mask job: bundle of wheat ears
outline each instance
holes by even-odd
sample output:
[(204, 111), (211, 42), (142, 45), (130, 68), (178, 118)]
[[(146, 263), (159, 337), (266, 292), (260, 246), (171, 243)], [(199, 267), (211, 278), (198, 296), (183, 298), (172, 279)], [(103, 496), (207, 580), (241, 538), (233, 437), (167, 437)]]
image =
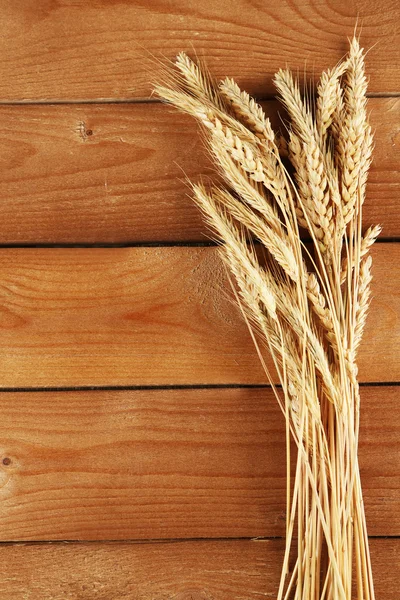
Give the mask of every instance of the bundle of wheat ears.
[(264, 367), (286, 421), (287, 489), (286, 547), (277, 599), (306, 600), (350, 600), (353, 594), (359, 600), (374, 600), (373, 581), (357, 454), (359, 434), (360, 396), (357, 380), (357, 353), (363, 332), (370, 299), (371, 261), (369, 251), (380, 231), (379, 225), (362, 232), (362, 212), (373, 143), (372, 132), (367, 119), (364, 53), (354, 36), (347, 56), (334, 68), (323, 73), (314, 93), (301, 94), (299, 83), (288, 70), (280, 70), (273, 80), (288, 117), (286, 146), (278, 141), (262, 108), (230, 78), (215, 84), (206, 71), (182, 53), (177, 57), (175, 67), (166, 73), (164, 84), (156, 86), (158, 96), (200, 121), (207, 145), (225, 185), (192, 184), (193, 194), (220, 244), (220, 251), (236, 281), (237, 298), (262, 356), (260, 340), (266, 344), (272, 356), (275, 374)]

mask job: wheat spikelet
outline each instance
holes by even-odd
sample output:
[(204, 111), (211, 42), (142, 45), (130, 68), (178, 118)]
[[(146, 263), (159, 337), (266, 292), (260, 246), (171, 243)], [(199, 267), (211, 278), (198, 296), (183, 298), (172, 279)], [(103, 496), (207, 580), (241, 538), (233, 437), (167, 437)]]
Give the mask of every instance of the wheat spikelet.
[(302, 204), (299, 209), (302, 226), (306, 225), (319, 241), (321, 251), (325, 253), (331, 244), (333, 233), (333, 211), (330, 202), (330, 190), (325, 170), (320, 155), (320, 150), (313, 136), (307, 144), (291, 133), (289, 146), (291, 159), (296, 169), (296, 179), (301, 194)]
[(360, 344), (365, 326), (367, 314), (369, 306), (369, 302), (371, 291), (370, 287), (372, 279), (371, 269), (372, 263), (372, 256), (367, 256), (361, 261), (360, 272), (360, 278), (356, 308), (355, 324), (354, 333), (353, 351), (355, 355)]
[(237, 279), (242, 293), (247, 293), (247, 282), (250, 282), (251, 288), (256, 294), (257, 300), (262, 302), (271, 318), (276, 319), (276, 302), (274, 297), (265, 280), (264, 274), (261, 268), (258, 264), (257, 259), (249, 246), (247, 246), (243, 237), (234, 225), (230, 217), (222, 210), (218, 208), (218, 204), (215, 198), (218, 197), (218, 190), (214, 188), (214, 193), (209, 194), (204, 187), (196, 184), (193, 188), (195, 198), (204, 213), (207, 217), (210, 224), (224, 241), (223, 252), (227, 255), (229, 264), (235, 265), (231, 267)]
[(363, 258), (369, 251), (371, 247), (375, 242), (377, 238), (380, 234), (383, 228), (379, 225), (374, 226), (370, 226), (366, 231), (361, 241), (360, 252), (360, 258)]
[(283, 104), (286, 108), (291, 118), (291, 124), (294, 130), (297, 134), (304, 142), (308, 142), (309, 138), (314, 134), (316, 130), (314, 121), (308, 105), (302, 98), (299, 87), (289, 70), (280, 69), (274, 77), (274, 82)]
[(371, 129), (367, 122), (366, 105), (366, 97), (367, 83), (365, 75), (363, 52), (357, 39), (353, 38), (350, 47), (348, 66), (344, 78), (345, 82), (340, 122), (337, 141), (338, 147), (338, 160), (341, 170), (341, 193), (343, 200), (343, 214), (345, 223), (349, 223), (357, 209), (358, 200), (361, 205), (364, 200), (365, 186), (372, 150), (372, 136)]
[(334, 329), (334, 323), (331, 310), (326, 305), (326, 300), (324, 296), (321, 292), (317, 277), (314, 273), (309, 273), (307, 279), (307, 296), (311, 304), (311, 306), (325, 330), (327, 336), (333, 346), (337, 351), (336, 335)]
[(201, 70), (198, 65), (194, 62), (182, 51), (176, 58), (176, 66), (182, 74), (182, 87), (199, 100), (208, 101), (216, 105), (219, 109), (224, 110), (224, 104), (221, 97), (216, 91), (213, 83), (209, 75), (202, 70)]
[(269, 152), (263, 156), (260, 152), (259, 149), (247, 142), (242, 140), (239, 135), (231, 135), (230, 130), (218, 128), (213, 131), (213, 143), (212, 143), (214, 154), (218, 156), (219, 148), (222, 144), (222, 149), (228, 151), (231, 157), (249, 176), (255, 183), (262, 183), (265, 187), (273, 196), (281, 209), (285, 211), (289, 211), (289, 204), (287, 186), (285, 179), (285, 175), (280, 168), (278, 160), (273, 152)]
[(301, 206), (297, 207), (302, 226), (306, 225), (310, 231), (319, 241), (321, 252), (325, 254), (327, 250), (331, 245), (334, 228), (330, 189), (323, 157), (315, 124), (308, 106), (301, 97), (299, 88), (288, 71), (280, 70), (275, 77), (275, 82), (281, 98), (291, 117), (293, 130), (290, 134), (289, 155), (295, 168), (295, 175), (301, 197)]
[(263, 188), (260, 183), (250, 179), (244, 169), (236, 162), (231, 158), (230, 154), (217, 138), (209, 141), (211, 151), (220, 168), (220, 172), (226, 181), (244, 202), (261, 214), (271, 228), (279, 235), (284, 235), (282, 224), (275, 206), (267, 200)]
[[(379, 225), (378, 225), (368, 227), (361, 240), (359, 251), (359, 258), (363, 258), (367, 254), (381, 232), (383, 228)], [(341, 285), (345, 281), (347, 276), (348, 270), (349, 261), (347, 255), (343, 259), (341, 268), (340, 281)], [(354, 269), (356, 261), (354, 256), (351, 265), (351, 269)]]
[(239, 201), (231, 194), (226, 191), (220, 189), (214, 191), (214, 196), (227, 210), (230, 215), (237, 220), (256, 237), (261, 241), (285, 272), (293, 281), (297, 281), (298, 277), (298, 267), (295, 256), (287, 240), (287, 237), (282, 230), (280, 235), (267, 225), (265, 221), (243, 203)]
[(329, 128), (333, 121), (333, 116), (338, 107), (338, 102), (340, 95), (340, 85), (339, 78), (345, 73), (348, 62), (344, 61), (335, 68), (322, 73), (320, 81), (317, 87), (317, 96), (316, 115), (315, 119), (316, 123), (316, 127), (319, 137), (322, 148), (326, 141)]
[(244, 123), (260, 140), (264, 141), (268, 144), (273, 144), (275, 141), (275, 136), (271, 126), (270, 120), (266, 117), (262, 108), (245, 92), (240, 90), (239, 86), (231, 79), (227, 78), (219, 84), (219, 89), (223, 97), (230, 102), (236, 117)]

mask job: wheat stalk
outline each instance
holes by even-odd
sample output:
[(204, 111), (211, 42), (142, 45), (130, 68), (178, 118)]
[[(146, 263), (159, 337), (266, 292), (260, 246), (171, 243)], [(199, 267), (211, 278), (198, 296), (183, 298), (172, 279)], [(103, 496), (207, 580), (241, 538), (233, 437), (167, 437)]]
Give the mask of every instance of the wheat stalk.
[[(283, 161), (282, 146), (262, 108), (230, 78), (215, 85), (210, 76), (183, 53), (176, 58), (177, 73), (167, 72), (165, 85), (157, 86), (158, 96), (199, 120), (210, 153), (225, 182), (225, 187), (193, 185), (193, 196), (219, 241), (221, 254), (236, 280), (238, 301), (254, 338), (263, 341), (270, 352), (276, 374), (266, 371), (286, 421), (287, 489), (286, 545), (277, 600), (350, 600), (354, 586), (358, 600), (375, 600), (357, 455), (358, 446), (360, 402), (356, 359), (365, 324), (371, 293), (371, 247), (380, 232), (380, 226), (371, 227), (362, 235), (362, 212), (373, 141), (367, 118), (364, 55), (357, 39), (353, 37), (347, 58), (323, 74), (317, 87), (315, 106), (302, 96), (299, 84), (288, 70), (280, 70), (275, 77), (275, 85), (288, 114), (288, 152), (291, 168)], [(295, 442), (296, 451), (293, 489), (290, 480), (292, 456), (290, 440)], [(301, 228), (308, 230), (312, 243), (304, 245), (300, 236)], [(289, 554), (296, 547), (296, 562), (290, 570)], [(255, 250), (254, 239), (267, 251), (265, 256)], [(258, 345), (259, 356), (263, 362), (263, 351)], [(274, 386), (277, 377), (281, 388)]]

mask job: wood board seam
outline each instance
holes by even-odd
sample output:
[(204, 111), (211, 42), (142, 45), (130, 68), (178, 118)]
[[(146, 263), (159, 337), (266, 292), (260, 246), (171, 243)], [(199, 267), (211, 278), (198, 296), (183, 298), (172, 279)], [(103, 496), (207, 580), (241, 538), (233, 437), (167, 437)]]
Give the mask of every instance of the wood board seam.
[[(176, 544), (218, 542), (220, 543), (243, 542), (257, 543), (286, 540), (284, 536), (276, 536), (244, 537), (236, 536), (234, 537), (217, 537), (213, 538), (209, 537), (173, 538), (152, 538), (100, 539), (89, 539), (85, 540), (81, 539), (49, 540), (31, 540), (27, 541), (19, 540), (0, 541), (0, 547), (11, 546), (43, 546), (82, 545), (113, 544), (117, 545), (130, 544), (134, 545), (157, 544)], [(369, 535), (368, 538), (372, 540), (391, 540), (400, 539), (400, 535), (387, 536), (389, 535)]]
[[(102, 98), (67, 100), (54, 98), (48, 99), (22, 100), (0, 100), (0, 106), (40, 106), (57, 105), (61, 106), (76, 105), (98, 105), (141, 104), (163, 104), (163, 101), (157, 98), (147, 97), (141, 98)], [(367, 98), (396, 98), (400, 97), (400, 92), (372, 92), (367, 94)], [(271, 102), (276, 100), (275, 94), (267, 94), (264, 96), (253, 95), (257, 102)]]
[[(108, 248), (112, 249), (127, 248), (197, 248), (218, 247), (222, 244), (218, 241), (208, 241), (187, 240), (183, 241), (144, 241), (136, 242), (132, 241), (122, 242), (99, 242), (91, 243), (89, 242), (73, 243), (10, 243), (0, 244), (0, 250), (13, 249), (87, 249)], [(375, 244), (396, 244), (400, 243), (400, 236), (387, 237), (377, 238)], [(307, 244), (311, 242), (311, 238), (302, 237), (302, 241)], [(262, 244), (257, 240), (253, 240), (253, 245), (262, 247)]]
[[(222, 384), (191, 384), (149, 385), (131, 385), (89, 386), (83, 386), (37, 387), (0, 387), (0, 393), (42, 393), (47, 392), (51, 393), (60, 392), (83, 392), (96, 391), (100, 392), (105, 391), (158, 391), (181, 390), (186, 390), (241, 389), (267, 389), (271, 389), (271, 384), (240, 384), (230, 383)], [(360, 388), (377, 387), (396, 387), (400, 386), (400, 381), (377, 381), (375, 382), (359, 382)], [(280, 389), (280, 385), (276, 383), (275, 388)]]

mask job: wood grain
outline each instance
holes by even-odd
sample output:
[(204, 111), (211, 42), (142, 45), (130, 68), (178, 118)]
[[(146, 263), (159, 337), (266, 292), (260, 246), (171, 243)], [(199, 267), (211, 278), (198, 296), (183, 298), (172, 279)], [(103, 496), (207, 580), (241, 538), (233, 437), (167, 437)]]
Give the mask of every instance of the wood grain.
[[(213, 168), (208, 159), (195, 123), (188, 117), (182, 116), (168, 107), (158, 104), (91, 105), (0, 107), (0, 166), (3, 200), (0, 205), (1, 244), (45, 243), (124, 243), (129, 242), (205, 240), (210, 235), (188, 194), (184, 174), (196, 181), (202, 175), (213, 175)], [(378, 222), (383, 225), (383, 237), (400, 236), (400, 213), (398, 209), (400, 190), (399, 164), (400, 160), (400, 99), (370, 99), (371, 119), (375, 132), (376, 144), (365, 209), (365, 226)], [(264, 102), (265, 110), (279, 127), (277, 102)]]
[[(79, 540), (283, 536), (285, 528), (285, 445), (284, 420), (271, 389), (213, 389), (1, 393), (2, 417), (0, 423), (0, 540)], [(398, 444), (400, 434), (399, 387), (363, 387), (360, 462), (369, 533), (373, 535), (400, 535), (400, 459)]]
[[(145, 248), (1, 249), (0, 254), (0, 383), (2, 388), (29, 387), (139, 385), (265, 383), (266, 379), (249, 334), (236, 305), (216, 248), (210, 247)], [(359, 361), (361, 381), (400, 381), (400, 364), (398, 360), (400, 344), (400, 244), (378, 244), (374, 250), (374, 297)]]
[(367, 0), (343, 0), (312, 2), (263, 2), (251, 0), (208, 0), (200, 4), (194, 0), (163, 0), (126, 2), (98, 0), (94, 3), (64, 0), (28, 0), (21, 2), (0, 1), (3, 34), (0, 41), (0, 98), (5, 101), (47, 100), (51, 99), (70, 100), (102, 98), (123, 99), (148, 97), (151, 92), (151, 84), (160, 74), (159, 59), (171, 59), (181, 50), (193, 51), (205, 58), (212, 72), (219, 76), (233, 76), (252, 93), (262, 95), (274, 93), (271, 86), (271, 77), (277, 69), (287, 64), (294, 70), (313, 77), (324, 68), (333, 66), (347, 50), (347, 38), (351, 36), (358, 20), (365, 48), (373, 48), (367, 57), (371, 92), (398, 92), (400, 87), (400, 51), (397, 28), (400, 12), (397, 0), (384, 0), (378, 3)]
[[(370, 100), (377, 145), (365, 210), (365, 225), (382, 222), (386, 238), (400, 237), (399, 194), (399, 145), (400, 99), (400, 84), (399, 3), (395, 0), (348, 0), (272, 3), (257, 0), (141, 1), (0, 0), (2, 23), (0, 74), (0, 165), (2, 186), (0, 245), (41, 244), (117, 244), (204, 241), (208, 235), (182, 181), (184, 174), (192, 178), (214, 174), (192, 121), (159, 104), (135, 102), (148, 98), (164, 64), (182, 50), (200, 55), (216, 76), (233, 76), (247, 91), (265, 99), (273, 96), (272, 75), (282, 64), (300, 72), (302, 79), (316, 78), (321, 70), (336, 63), (347, 50), (347, 40), (359, 18), (368, 63)], [(7, 600), (171, 599), (175, 600), (250, 599), (276, 595), (284, 541), (216, 540), (223, 537), (283, 536), (285, 488), (283, 419), (268, 388), (193, 389), (1, 392), (0, 447), (0, 541), (0, 577), (1, 597)], [(266, 383), (250, 338), (230, 297), (226, 277), (213, 248), (167, 248), (59, 249), (0, 249), (0, 387), (144, 386)], [(360, 461), (370, 535), (400, 536), (400, 471), (398, 406), (400, 386), (366, 386), (362, 388), (363, 402)], [(374, 300), (360, 359), (360, 379), (365, 382), (400, 382), (400, 245), (383, 243), (374, 249)], [(400, 539), (370, 539), (378, 599), (396, 600), (400, 584)], [(87, 543), (13, 544), (14, 540), (81, 540)], [(265, 110), (276, 119), (277, 103), (268, 100)], [(162, 542), (137, 542), (160, 538)]]
[[(180, 600), (258, 600), (261, 596), (276, 597), (283, 553), (283, 543), (279, 540), (260, 541), (208, 541), (137, 544), (133, 543), (107, 544), (60, 544), (0, 546), (0, 559), (3, 566), (0, 576), (3, 600), (66, 600), (94, 600), (130, 600), (134, 598), (138, 600), (163, 600), (167, 599)], [(376, 597), (388, 600), (397, 600), (400, 583), (400, 540), (373, 539), (370, 543), (375, 579)]]

